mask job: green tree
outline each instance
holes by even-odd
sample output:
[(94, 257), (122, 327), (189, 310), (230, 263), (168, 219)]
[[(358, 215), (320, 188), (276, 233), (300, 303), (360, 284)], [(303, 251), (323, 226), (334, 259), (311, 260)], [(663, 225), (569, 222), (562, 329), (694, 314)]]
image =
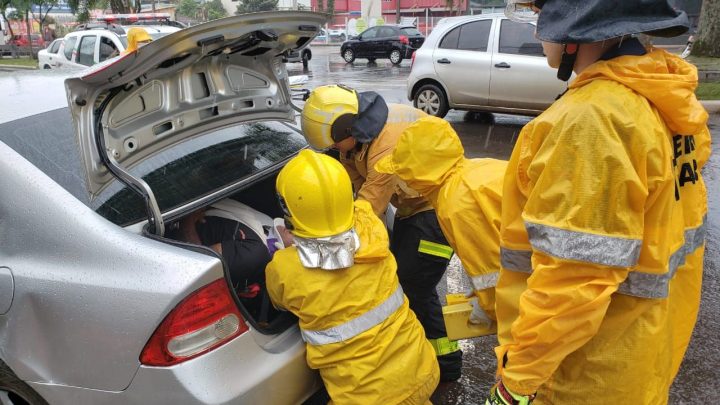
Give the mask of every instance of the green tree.
[(208, 21), (226, 17), (229, 15), (222, 4), (221, 0), (212, 0), (205, 3), (204, 6), (206, 13), (207, 19)]
[(702, 6), (698, 28), (698, 32), (695, 37), (695, 42), (693, 45), (692, 54), (697, 56), (720, 57), (720, 1), (716, 0), (704, 0)]
[[(7, 9), (12, 7), (13, 9), (15, 6), (13, 0), (0, 0), (0, 15), (4, 20), (9, 22), (11, 16), (8, 14)], [(12, 37), (14, 34), (12, 30), (12, 25), (8, 24), (8, 28), (10, 37)]]
[(278, 0), (242, 0), (240, 4), (238, 4), (236, 14), (242, 14), (254, 12), (265, 11), (272, 11), (277, 9)]
[(31, 0), (31, 5), (37, 6), (38, 11), (37, 13), (31, 10), (31, 13), (34, 20), (38, 21), (41, 34), (44, 32), (44, 28), (46, 24), (49, 24), (48, 15), (53, 8), (57, 6), (59, 0)]
[(200, 6), (196, 0), (180, 0), (179, 4), (178, 2), (177, 14), (190, 18), (197, 18), (198, 11)]

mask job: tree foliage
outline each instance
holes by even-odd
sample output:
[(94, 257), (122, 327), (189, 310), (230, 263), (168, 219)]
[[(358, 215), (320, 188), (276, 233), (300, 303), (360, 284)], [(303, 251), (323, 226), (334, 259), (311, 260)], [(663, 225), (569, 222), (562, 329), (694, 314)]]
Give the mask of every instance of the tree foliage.
[(698, 32), (695, 37), (695, 42), (693, 45), (692, 54), (697, 56), (720, 57), (720, 1), (716, 0), (704, 0), (703, 3), (698, 26)]
[(277, 9), (278, 0), (241, 0), (241, 4), (238, 4), (236, 14), (242, 14), (254, 12), (267, 11), (272, 11)]
[(181, 0), (178, 5), (177, 12), (180, 15), (199, 21), (210, 21), (228, 16), (228, 13), (222, 4), (221, 0), (211, 0), (199, 3), (195, 0)]

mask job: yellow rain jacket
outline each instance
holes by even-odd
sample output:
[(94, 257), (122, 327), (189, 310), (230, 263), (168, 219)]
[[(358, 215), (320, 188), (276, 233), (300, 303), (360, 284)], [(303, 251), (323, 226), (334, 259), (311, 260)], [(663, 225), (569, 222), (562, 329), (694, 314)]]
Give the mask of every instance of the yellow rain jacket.
[(355, 263), (352, 267), (336, 270), (310, 269), (302, 266), (296, 248), (292, 247), (276, 252), (266, 270), (267, 288), (272, 301), (276, 306), (290, 311), (296, 315), (307, 347), (307, 360), (310, 367), (319, 370), (334, 404), (427, 404), (439, 381), (439, 369), (434, 350), (426, 338), (422, 327), (409, 306), (398, 281), (395, 261), (388, 248), (388, 236), (383, 224), (366, 201), (356, 201), (355, 206), (355, 229), (360, 239), (360, 248), (355, 255)]
[(500, 268), (500, 231), (502, 188), (507, 162), (493, 159), (466, 159), (460, 139), (447, 121), (434, 117), (426, 117), (418, 120), (404, 131), (391, 155), (381, 160), (376, 166), (377, 171), (395, 174), (410, 187), (428, 199), (436, 211), (441, 229), (458, 256), (471, 280), (480, 305), (491, 318), (495, 319), (495, 288)]
[(340, 161), (349, 173), (358, 199), (369, 201), (377, 215), (382, 215), (390, 202), (397, 208), (396, 216), (400, 218), (407, 217), (432, 208), (427, 200), (411, 190), (401, 188), (398, 184), (394, 175), (375, 172), (374, 166), (381, 158), (392, 153), (403, 130), (418, 119), (427, 116), (424, 112), (409, 106), (398, 104), (388, 104), (388, 115), (386, 123), (379, 135), (370, 143), (362, 144), (359, 149), (340, 156)]
[(571, 84), (567, 93), (522, 130), (509, 164), (503, 191), (501, 250), (502, 269), (496, 290), (499, 346), (496, 351), (503, 383), (519, 395), (537, 392), (536, 404), (666, 404), (671, 384), (686, 350), (698, 311), (702, 273), (707, 200), (701, 170), (710, 154), (710, 135), (706, 126), (707, 114), (693, 95), (697, 82), (697, 68), (662, 50), (651, 50), (643, 56), (621, 56), (589, 65)]

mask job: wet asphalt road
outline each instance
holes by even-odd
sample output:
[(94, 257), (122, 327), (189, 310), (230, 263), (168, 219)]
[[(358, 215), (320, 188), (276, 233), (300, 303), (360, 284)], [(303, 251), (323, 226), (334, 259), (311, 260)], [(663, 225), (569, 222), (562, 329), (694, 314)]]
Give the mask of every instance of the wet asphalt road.
[[(720, 115), (714, 115), (710, 121), (714, 152), (704, 169), (703, 175), (707, 185), (709, 202), (708, 227), (702, 300), (699, 317), (692, 340), (679, 374), (671, 390), (670, 404), (720, 403), (720, 291), (720, 140)], [(311, 79), (306, 87), (311, 88), (325, 84), (343, 83), (362, 91), (373, 90), (378, 92), (389, 102), (411, 104), (407, 97), (406, 79), (410, 71), (410, 61), (406, 60), (398, 67), (392, 66), (388, 60), (379, 60), (374, 64), (369, 64), (364, 60), (358, 60), (352, 64), (346, 64), (340, 57), (338, 47), (317, 47), (312, 47), (313, 55), (308, 70), (304, 71), (299, 63), (287, 65), (291, 75), (306, 74)], [(460, 134), (468, 158), (481, 157), (508, 159), (520, 129), (532, 118), (503, 115), (488, 115), (451, 111), (446, 118)], [(469, 405), (482, 404), (487, 393), (494, 380), (496, 361), (492, 350), (496, 343), (494, 336), (459, 341), (464, 352), (463, 376), (458, 382), (441, 384), (432, 398), (434, 404), (462, 404)], [(459, 292), (469, 289), (469, 283), (462, 271), (459, 261), (455, 257), (438, 289), (442, 298), (446, 292)]]

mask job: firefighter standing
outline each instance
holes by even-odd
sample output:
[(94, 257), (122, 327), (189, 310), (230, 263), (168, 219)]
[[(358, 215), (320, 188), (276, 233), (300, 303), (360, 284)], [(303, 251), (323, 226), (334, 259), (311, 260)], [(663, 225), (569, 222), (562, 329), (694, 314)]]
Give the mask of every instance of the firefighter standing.
[(697, 317), (702, 276), (707, 200), (701, 170), (711, 151), (706, 112), (693, 94), (697, 83), (697, 68), (662, 50), (645, 48), (631, 34), (680, 35), (689, 28), (686, 14), (674, 10), (666, 0), (624, 1), (589, 0), (582, 2), (566, 0), (526, 1), (508, 0), (508, 16), (521, 22), (537, 16), (537, 36), (542, 42), (549, 65), (558, 69), (558, 77), (567, 81), (573, 71), (577, 74), (568, 91), (547, 110), (524, 127), (512, 153), (503, 188), (501, 243), (502, 270), (496, 289), (499, 346), (496, 350), (500, 382), (493, 388), (488, 404), (540, 403), (549, 404), (666, 404), (669, 390), (685, 352)]

